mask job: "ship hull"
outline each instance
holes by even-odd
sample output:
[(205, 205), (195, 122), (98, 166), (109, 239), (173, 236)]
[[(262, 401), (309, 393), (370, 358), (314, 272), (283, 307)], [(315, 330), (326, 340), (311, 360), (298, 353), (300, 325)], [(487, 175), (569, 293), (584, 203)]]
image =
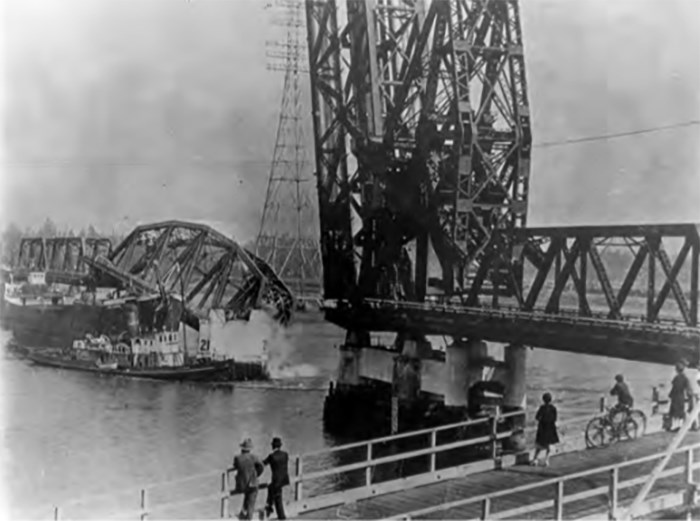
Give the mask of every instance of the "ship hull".
[(73, 339), (100, 330), (100, 326), (105, 318), (106, 310), (101, 306), (78, 303), (63, 305), (19, 305), (12, 302), (3, 301), (2, 310), (0, 314), (0, 323), (2, 327), (12, 332), (13, 336), (17, 342), (23, 345), (52, 347), (56, 348), (71, 344)]
[(68, 359), (53, 353), (51, 349), (45, 349), (40, 351), (36, 349), (25, 349), (23, 353), (26, 358), (37, 365), (48, 367), (94, 373), (105, 375), (175, 381), (206, 381), (229, 380), (234, 370), (234, 361), (213, 361), (184, 367), (140, 368), (119, 368), (99, 367), (93, 362)]

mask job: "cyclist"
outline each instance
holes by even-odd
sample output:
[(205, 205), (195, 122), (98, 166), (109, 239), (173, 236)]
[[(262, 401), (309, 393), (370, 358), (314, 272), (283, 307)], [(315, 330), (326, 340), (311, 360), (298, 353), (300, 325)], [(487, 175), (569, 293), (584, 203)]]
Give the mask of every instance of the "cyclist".
[(622, 374), (616, 374), (615, 379), (616, 383), (609, 393), (613, 396), (617, 396), (618, 401), (616, 405), (612, 408), (610, 412), (612, 416), (619, 412), (627, 412), (633, 407), (634, 401), (628, 385), (624, 382), (624, 378)]

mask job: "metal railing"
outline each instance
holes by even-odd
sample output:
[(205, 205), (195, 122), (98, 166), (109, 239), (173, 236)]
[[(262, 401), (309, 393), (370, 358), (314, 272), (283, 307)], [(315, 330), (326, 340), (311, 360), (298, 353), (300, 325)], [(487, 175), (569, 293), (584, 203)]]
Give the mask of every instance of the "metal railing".
[[(403, 488), (446, 479), (467, 473), (484, 471), (502, 466), (504, 457), (512, 457), (515, 464), (515, 456), (499, 452), (499, 443), (517, 433), (531, 435), (537, 427), (533, 425), (515, 429), (503, 423), (507, 420), (525, 416), (525, 411), (518, 411), (502, 414), (497, 410), (495, 415), (336, 446), (290, 457), (293, 469), (290, 479), (293, 488), (292, 497), (286, 504), (290, 513), (297, 513), (391, 492)], [(219, 503), (219, 513), (221, 517), (229, 517), (231, 499), (242, 494), (232, 490), (230, 475), (235, 469), (227, 468), (224, 472), (212, 471), (170, 481), (153, 483), (146, 486), (92, 496), (69, 502), (53, 510), (53, 519), (59, 519), (68, 507), (87, 503), (97, 498), (106, 498), (139, 494), (138, 507), (117, 512), (112, 516), (146, 519), (156, 511), (168, 511), (213, 501)], [(216, 492), (157, 504), (150, 500), (156, 489), (208, 478), (212, 479), (220, 475), (220, 489)], [(376, 479), (376, 470), (381, 466), (396, 464), (421, 457), (427, 460), (424, 470), (409, 477), (402, 477), (381, 481)], [(439, 456), (452, 450), (481, 445), (488, 448), (489, 457), (456, 464), (448, 460), (446, 465), (438, 465)], [(307, 464), (311, 461), (347, 451), (353, 451), (362, 455), (360, 460), (327, 468), (306, 470)], [(352, 487), (343, 486), (340, 490), (323, 491), (323, 487), (307, 490), (307, 486), (324, 479), (332, 484), (353, 472), (364, 474)], [(390, 455), (380, 455), (377, 449), (381, 446), (400, 444), (404, 440), (427, 438), (426, 448), (404, 450)], [(467, 429), (480, 426), (484, 431), (483, 435), (455, 441), (440, 442), (439, 435), (451, 430)], [(558, 422), (559, 429), (590, 419), (590, 413)], [(268, 487), (268, 483), (262, 483), (259, 488), (264, 489)]]
[[(687, 325), (676, 319), (666, 319), (651, 323), (645, 321), (644, 315), (636, 316), (630, 315), (621, 321), (608, 318), (607, 311), (595, 313), (590, 317), (581, 315), (574, 311), (568, 312), (564, 309), (556, 313), (550, 313), (538, 308), (526, 312), (514, 306), (501, 306), (497, 308), (485, 306), (466, 306), (454, 303), (436, 302), (429, 302), (423, 303), (404, 301), (397, 301), (382, 299), (365, 299), (362, 304), (373, 309), (380, 309), (394, 310), (407, 309), (419, 311), (431, 311), (443, 313), (468, 314), (475, 315), (483, 318), (525, 321), (530, 322), (607, 327), (622, 329), (633, 329), (641, 331), (679, 333), (698, 337), (699, 331), (697, 327)], [(323, 308), (335, 309), (350, 303), (346, 301), (330, 300), (324, 300)]]
[[(610, 465), (603, 466), (491, 493), (477, 495), (472, 497), (444, 503), (412, 511), (399, 513), (386, 519), (410, 519), (476, 504), (480, 505), (480, 513), (476, 519), (491, 519), (523, 517), (524, 515), (551, 509), (554, 519), (563, 519), (565, 504), (600, 496), (607, 496), (608, 519), (616, 519), (620, 506), (620, 491), (643, 484), (649, 479), (647, 475), (621, 481), (619, 477), (621, 469), (653, 461), (665, 457), (667, 450), (655, 454)], [(693, 488), (693, 471), (700, 468), (700, 463), (693, 460), (693, 451), (700, 449), (700, 443), (677, 448), (671, 454), (684, 453), (685, 463), (666, 470), (660, 473), (659, 477), (667, 478), (684, 473), (686, 487), (679, 493), (670, 494), (663, 503), (665, 509), (683, 504), (687, 488)], [(506, 510), (492, 511), (493, 500), (549, 487), (549, 498)], [(607, 484), (587, 490), (566, 494), (565, 483), (602, 473), (608, 473)], [(653, 511), (640, 508), (635, 514), (644, 515)]]

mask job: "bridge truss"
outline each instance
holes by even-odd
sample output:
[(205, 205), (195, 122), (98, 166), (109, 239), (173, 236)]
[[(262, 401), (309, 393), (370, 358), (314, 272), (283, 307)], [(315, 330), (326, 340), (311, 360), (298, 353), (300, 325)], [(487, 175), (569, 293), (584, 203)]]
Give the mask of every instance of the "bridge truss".
[[(692, 366), (700, 365), (700, 331), (698, 327), (698, 269), (700, 243), (697, 224), (673, 225), (521, 229), (514, 235), (517, 245), (505, 259), (498, 245), (489, 249), (466, 299), (437, 296), (420, 303), (382, 299), (367, 299), (360, 304), (342, 300), (329, 303), (327, 318), (345, 328), (359, 328), (371, 331), (406, 331), (418, 335), (448, 335), (458, 338), (472, 338), (659, 363), (673, 363), (684, 357)], [(505, 276), (525, 281), (512, 297), (502, 298), (486, 287), (490, 279)]]
[(23, 238), (17, 259), (11, 273), (15, 279), (25, 278), (32, 271), (45, 271), (47, 283), (62, 283), (79, 286), (112, 288), (139, 295), (168, 294), (186, 302), (188, 324), (198, 327), (198, 317), (206, 317), (210, 308), (224, 309), (230, 318), (247, 317), (252, 309), (267, 309), (272, 317), (285, 324), (290, 319), (293, 311), (293, 298), (291, 292), (267, 263), (232, 240), (208, 226), (184, 221), (169, 221), (138, 226), (113, 250), (109, 239), (64, 237), (48, 238)]
[(263, 308), (269, 310), (272, 316), (284, 324), (290, 319), (293, 308), (293, 295), (271, 268), (260, 258), (243, 248), (239, 244), (208, 226), (182, 221), (169, 221), (138, 226), (120, 243), (108, 257), (99, 257), (89, 262), (97, 274), (94, 285), (131, 289), (141, 292), (180, 295), (190, 313), (202, 317), (212, 308), (225, 309), (231, 319), (246, 317), (252, 309)]
[(431, 281), (449, 294), (464, 293), (495, 229), (513, 230), (525, 225), (531, 136), (521, 33), (517, 1), (434, 0), (428, 7), (422, 0), (352, 0), (342, 7), (334, 1), (307, 0), (307, 22), (324, 266), (333, 266), (324, 277), (326, 298), (401, 296), (420, 301), (425, 297), (431, 256), (439, 263), (439, 275)]
[(309, 54), (327, 319), (348, 330), (348, 344), (367, 345), (369, 331), (390, 331), (420, 337), (432, 334), (489, 340), (666, 363), (685, 357), (696, 366), (700, 361), (700, 333), (697, 322), (698, 233), (695, 224), (570, 228), (526, 228), (526, 216), (532, 140), (518, 0), (306, 0)]
[(18, 256), (13, 271), (13, 276), (17, 279), (25, 279), (30, 272), (46, 272), (46, 283), (65, 283), (69, 284), (81, 281), (89, 272), (89, 267), (84, 259), (93, 259), (101, 255), (109, 255), (112, 249), (111, 240), (104, 238), (63, 237), (44, 238), (35, 237), (25, 237), (21, 239)]

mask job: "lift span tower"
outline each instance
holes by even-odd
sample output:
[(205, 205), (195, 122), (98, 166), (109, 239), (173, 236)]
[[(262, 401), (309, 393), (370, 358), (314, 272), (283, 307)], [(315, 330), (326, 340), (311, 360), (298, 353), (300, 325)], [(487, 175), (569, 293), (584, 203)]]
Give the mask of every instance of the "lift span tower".
[[(673, 363), (683, 356), (697, 366), (700, 334), (697, 327), (698, 229), (694, 224), (680, 225), (549, 228), (526, 228), (532, 135), (518, 0), (305, 0), (326, 317), (347, 331), (335, 385), (326, 402), (326, 419), (332, 428), (352, 421), (350, 409), (366, 415), (370, 402), (391, 404), (392, 429), (399, 428), (400, 410), (406, 418), (432, 404), (451, 412), (476, 407), (484, 389), (502, 393), (504, 407), (521, 408), (525, 396), (526, 346), (563, 350), (660, 363)], [(395, 333), (392, 345), (378, 346), (371, 338), (375, 332)], [(429, 341), (432, 334), (450, 338), (445, 349), (438, 349)], [(501, 356), (486, 341), (505, 344)]]

